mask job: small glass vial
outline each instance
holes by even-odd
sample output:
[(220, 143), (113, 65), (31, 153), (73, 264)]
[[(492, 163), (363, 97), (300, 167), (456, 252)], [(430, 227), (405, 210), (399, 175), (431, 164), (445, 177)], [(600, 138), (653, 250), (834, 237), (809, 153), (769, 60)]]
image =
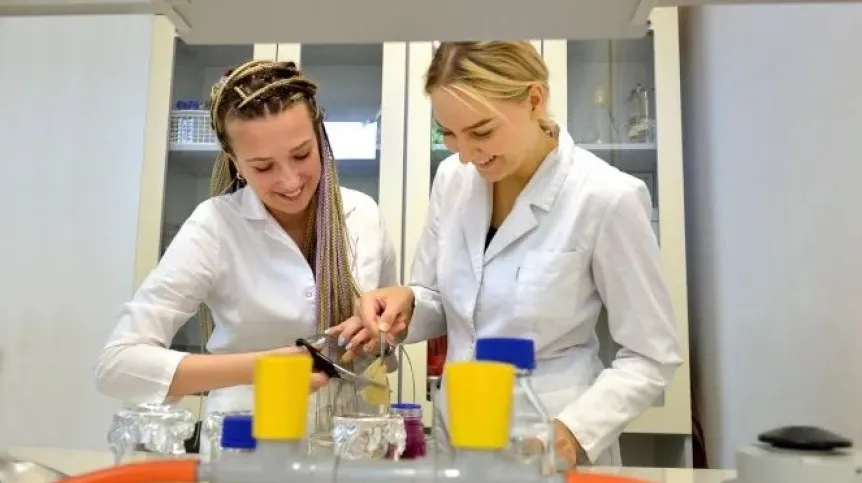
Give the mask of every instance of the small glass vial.
[(427, 453), (427, 447), (422, 419), (422, 409), (419, 404), (405, 403), (391, 404), (391, 409), (393, 413), (403, 418), (406, 435), (406, 441), (405, 448), (400, 459), (413, 459), (425, 457)]

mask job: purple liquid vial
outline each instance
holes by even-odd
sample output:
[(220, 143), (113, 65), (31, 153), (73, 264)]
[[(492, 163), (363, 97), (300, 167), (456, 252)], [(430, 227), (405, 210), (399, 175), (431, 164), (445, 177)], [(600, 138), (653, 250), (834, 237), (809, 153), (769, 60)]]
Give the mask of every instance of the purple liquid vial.
[(405, 403), (391, 404), (392, 413), (396, 414), (402, 417), (404, 421), (406, 436), (406, 447), (400, 459), (412, 459), (421, 458), (426, 456), (426, 441), (424, 431), (424, 426), (422, 420), (422, 409), (419, 404)]

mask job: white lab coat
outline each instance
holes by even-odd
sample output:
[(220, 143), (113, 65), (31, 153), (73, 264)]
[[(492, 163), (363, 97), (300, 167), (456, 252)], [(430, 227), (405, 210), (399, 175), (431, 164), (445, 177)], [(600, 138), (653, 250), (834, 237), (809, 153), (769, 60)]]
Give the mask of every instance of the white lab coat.
[[(645, 184), (575, 145), (568, 132), (561, 130), (558, 147), (544, 160), (485, 251), (484, 247), (490, 220), (491, 189), (471, 164), (462, 164), (455, 154), (441, 163), (433, 185), (426, 227), (416, 252), (410, 284), (417, 300), (406, 343), (448, 335), (448, 361), (473, 359), (476, 338), (500, 336), (533, 338), (538, 361), (532, 384), (549, 412), (571, 429), (593, 464), (620, 464), (617, 439), (627, 424), (648, 408), (661, 395), (681, 361), (670, 298), (664, 281), (659, 246), (650, 225), (651, 199)], [(603, 304), (607, 309), (610, 333), (621, 348), (610, 368), (602, 368), (595, 328)], [(446, 413), (443, 397), (435, 401)]]
[[(168, 349), (174, 336), (184, 323), (195, 314), (201, 303), (206, 303), (212, 314), (215, 327), (206, 349), (213, 354), (258, 351), (294, 345), (296, 339), (316, 334), (315, 279), (299, 248), (268, 212), (252, 189), (246, 188), (229, 195), (213, 198), (201, 203), (180, 229), (156, 268), (148, 276), (129, 303), (123, 305), (119, 322), (99, 356), (95, 370), (97, 387), (103, 393), (133, 403), (164, 401), (178, 364), (186, 353)], [(353, 257), (352, 271), (362, 291), (398, 284), (395, 253), (376, 203), (368, 195), (341, 187), (342, 199)], [(206, 404), (206, 412), (252, 410), (252, 389), (249, 385), (210, 391)]]

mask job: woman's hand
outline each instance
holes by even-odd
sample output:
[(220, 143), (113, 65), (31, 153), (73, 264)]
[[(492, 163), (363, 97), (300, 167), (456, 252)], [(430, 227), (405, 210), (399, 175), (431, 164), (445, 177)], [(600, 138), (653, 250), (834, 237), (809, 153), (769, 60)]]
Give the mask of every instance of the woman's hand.
[(567, 468), (571, 469), (576, 467), (578, 458), (581, 448), (579, 443), (568, 427), (558, 420), (554, 419), (555, 446), (555, 453), (558, 460), (564, 463)]
[(412, 290), (406, 287), (390, 287), (366, 293), (359, 299), (357, 310), (358, 314), (338, 325), (327, 330), (327, 335), (339, 337), (339, 345), (348, 349), (348, 354), (354, 354), (360, 351), (370, 352), (379, 351), (379, 331), (387, 332), (386, 340), (394, 346), (396, 337), (406, 331), (413, 312), (414, 298)]
[(328, 384), (329, 379), (324, 373), (318, 372), (313, 372), (311, 375), (311, 380), (310, 391), (313, 393), (317, 391)]
[(376, 336), (378, 329), (391, 335), (396, 335), (406, 331), (412, 317), (414, 304), (415, 301), (413, 291), (406, 287), (389, 287), (365, 293), (359, 300), (359, 317), (364, 327), (371, 332), (371, 335)]
[(359, 316), (353, 316), (336, 326), (326, 330), (325, 334), (330, 337), (338, 337), (338, 345), (346, 350), (345, 354), (341, 357), (343, 362), (348, 362), (354, 359), (359, 352), (367, 352), (372, 353), (379, 352), (379, 337), (372, 337), (371, 332), (364, 327)]
[[(252, 384), (254, 379), (254, 372), (257, 359), (262, 356), (276, 354), (291, 354), (308, 353), (304, 348), (292, 347), (282, 347), (276, 349), (254, 352), (227, 354), (188, 354), (180, 361), (168, 391), (168, 397), (178, 397), (235, 386)], [(310, 391), (316, 391), (328, 383), (328, 378), (322, 374), (312, 373)]]

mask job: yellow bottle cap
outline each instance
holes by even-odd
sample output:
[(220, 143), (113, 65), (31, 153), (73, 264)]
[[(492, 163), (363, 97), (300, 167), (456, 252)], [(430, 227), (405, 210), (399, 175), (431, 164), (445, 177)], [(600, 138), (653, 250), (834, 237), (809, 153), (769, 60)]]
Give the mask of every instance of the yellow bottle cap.
[(450, 436), (452, 446), (457, 449), (498, 450), (505, 448), (508, 443), (512, 410), (513, 390), (515, 378), (515, 367), (509, 364), (487, 361), (448, 362), (445, 367), (445, 380), (450, 421)]
[(310, 356), (302, 354), (294, 355), (270, 355), (261, 357), (256, 360), (254, 375), (254, 396), (253, 435), (257, 440), (284, 441), (300, 440), (305, 436), (312, 368), (312, 360)]

